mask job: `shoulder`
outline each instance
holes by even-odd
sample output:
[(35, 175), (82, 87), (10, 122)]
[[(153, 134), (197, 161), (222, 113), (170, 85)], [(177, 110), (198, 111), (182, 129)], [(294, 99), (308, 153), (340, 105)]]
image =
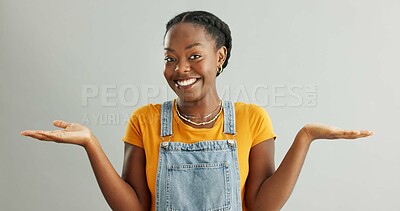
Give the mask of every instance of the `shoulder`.
[(268, 112), (262, 107), (255, 104), (250, 103), (236, 102), (235, 105), (235, 110), (237, 122), (244, 124), (246, 124), (251, 128), (256, 127), (256, 128), (265, 126), (265, 124), (271, 124), (270, 121), (271, 121)]
[(263, 141), (267, 140), (271, 138), (275, 138), (276, 136), (273, 130), (272, 123), (268, 113), (264, 108), (255, 104), (237, 102), (239, 103), (235, 103), (236, 116), (237, 124), (238, 129), (244, 129), (245, 133), (249, 134), (252, 139), (252, 147)]
[(154, 123), (154, 122), (159, 120), (160, 118), (160, 116), (161, 104), (148, 104), (143, 106), (142, 106), (135, 110), (130, 117), (131, 121), (138, 122), (142, 123), (140, 124), (145, 124)]
[(143, 106), (142, 106), (137, 109), (133, 112), (133, 115), (147, 114), (151, 113), (155, 113), (160, 112), (161, 106), (161, 104), (148, 104)]
[(234, 105), (235, 105), (235, 109), (236, 115), (256, 116), (263, 116), (267, 114), (267, 112), (264, 108), (259, 106), (255, 104), (249, 103), (239, 102), (235, 102)]

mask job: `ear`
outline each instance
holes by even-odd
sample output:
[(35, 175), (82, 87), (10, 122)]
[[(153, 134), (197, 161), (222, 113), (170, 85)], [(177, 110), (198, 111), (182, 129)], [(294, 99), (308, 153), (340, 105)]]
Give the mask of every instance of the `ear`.
[(217, 54), (218, 57), (217, 60), (218, 58), (217, 62), (218, 68), (221, 65), (223, 65), (226, 59), (227, 55), (227, 48), (224, 46), (222, 46), (222, 47), (218, 49)]

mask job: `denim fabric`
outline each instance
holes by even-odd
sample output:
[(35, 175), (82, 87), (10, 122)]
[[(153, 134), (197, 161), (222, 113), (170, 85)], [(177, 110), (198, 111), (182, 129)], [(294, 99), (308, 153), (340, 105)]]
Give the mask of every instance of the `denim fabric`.
[(229, 134), (236, 134), (236, 129), (235, 122), (236, 124), (235, 115), (234, 105), (232, 102), (228, 101), (224, 101), (224, 133)]
[[(228, 210), (237, 211), (242, 210), (240, 190), (240, 183), (236, 140), (206, 140), (199, 142), (190, 144), (179, 142), (170, 142), (169, 140), (160, 144), (160, 148), (157, 177), (156, 186), (156, 210), (187, 211), (211, 211)], [(172, 101), (164, 103), (161, 110), (161, 137), (172, 136)], [(235, 115), (233, 103), (226, 101), (224, 103), (224, 133), (235, 135)]]
[(171, 101), (170, 101), (163, 103), (163, 104), (161, 108), (161, 137), (172, 135), (172, 104), (173, 102)]

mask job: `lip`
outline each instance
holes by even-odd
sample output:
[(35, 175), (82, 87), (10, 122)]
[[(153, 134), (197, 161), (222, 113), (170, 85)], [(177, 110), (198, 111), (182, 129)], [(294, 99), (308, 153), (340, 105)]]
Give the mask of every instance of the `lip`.
[[(173, 80), (175, 85), (175, 87), (177, 87), (179, 89), (188, 89), (192, 87), (198, 83), (201, 79), (200, 77), (185, 77), (187, 78), (183, 78), (175, 79)], [(195, 82), (191, 84), (186, 86), (182, 86), (177, 83), (178, 81), (182, 81), (189, 80), (192, 79), (196, 79), (196, 81)]]

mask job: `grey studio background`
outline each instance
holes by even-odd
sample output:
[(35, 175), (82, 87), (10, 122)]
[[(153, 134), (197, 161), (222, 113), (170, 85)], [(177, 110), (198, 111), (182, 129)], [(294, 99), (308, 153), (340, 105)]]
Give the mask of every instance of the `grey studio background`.
[(99, 189), (85, 152), (77, 146), (41, 142), (19, 135), (20, 131), (27, 129), (53, 129), (51, 122), (57, 118), (86, 124), (99, 139), (108, 157), (118, 172), (122, 170), (123, 146), (121, 139), (124, 134), (126, 119), (137, 108), (148, 103), (158, 103), (174, 97), (163, 77), (163, 50), (162, 41), (166, 21), (184, 10), (209, 10), (230, 24), (233, 37), (232, 57), (226, 70), (218, 79), (219, 94), (226, 99), (260, 104), (268, 111), (278, 138), (276, 142), (276, 167), (280, 163), (299, 129), (306, 123), (319, 122), (351, 129), (368, 129), (376, 132), (374, 136), (354, 142), (341, 140), (335, 141), (320, 140), (313, 143), (296, 187), (283, 210), (400, 210), (398, 199), (400, 192), (400, 161), (398, 133), (399, 128), (400, 89), (398, 83), (400, 36), (400, 2), (395, 0), (373, 1), (313, 1), (309, 0), (236, 2), (230, 1), (152, 1), (22, 0), (0, 0), (0, 68), (1, 72), (0, 147), (0, 210), (110, 210)]

